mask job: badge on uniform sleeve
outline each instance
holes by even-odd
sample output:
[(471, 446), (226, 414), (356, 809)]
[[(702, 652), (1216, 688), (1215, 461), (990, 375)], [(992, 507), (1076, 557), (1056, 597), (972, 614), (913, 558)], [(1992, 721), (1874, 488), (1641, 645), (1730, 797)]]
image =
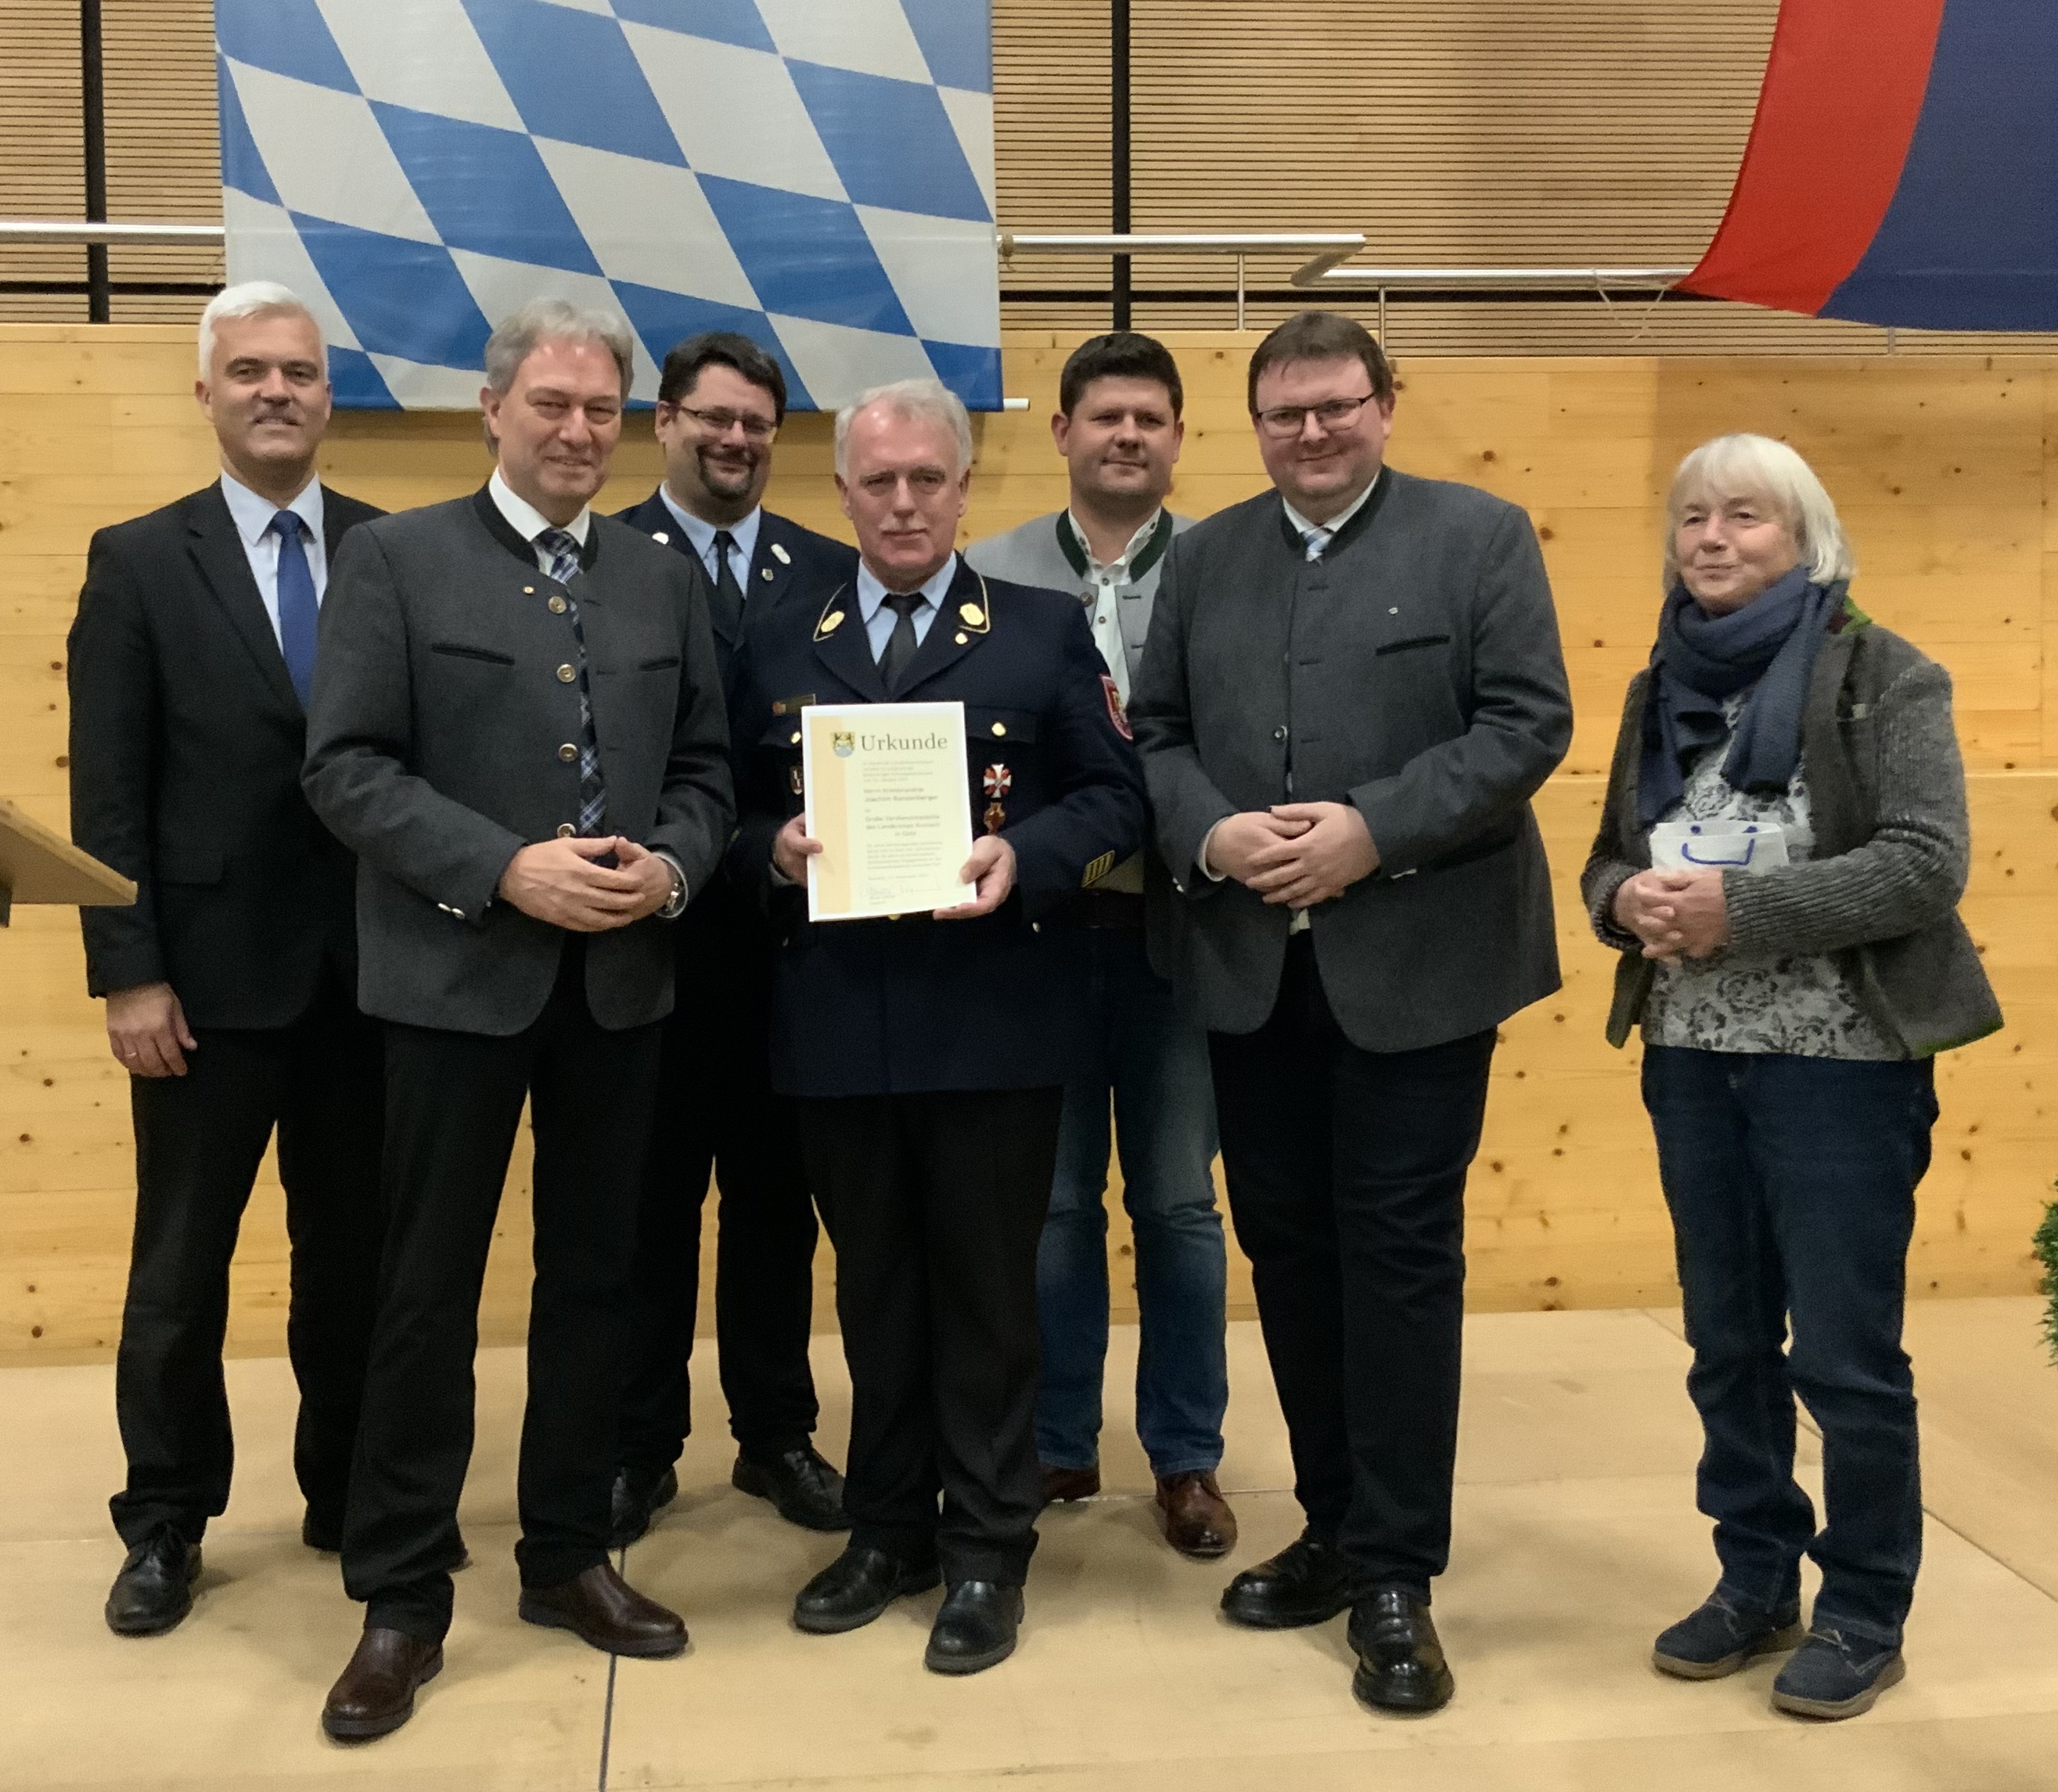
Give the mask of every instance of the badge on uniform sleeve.
[(983, 793), (989, 800), (982, 818), (986, 833), (998, 833), (1007, 821), (1005, 800), (1011, 791), (1012, 771), (1003, 764), (994, 763), (985, 767), (983, 780)]
[(1126, 717), (1118, 688), (1112, 676), (1104, 672), (1099, 675), (1111, 724), (1125, 740), (1133, 741), (1133, 733)]

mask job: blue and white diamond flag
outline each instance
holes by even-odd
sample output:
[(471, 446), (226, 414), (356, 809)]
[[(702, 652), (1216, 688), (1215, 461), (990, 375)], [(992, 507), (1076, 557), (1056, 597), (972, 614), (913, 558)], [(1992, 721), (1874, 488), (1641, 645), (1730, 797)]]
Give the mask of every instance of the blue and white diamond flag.
[(654, 399), (659, 362), (675, 340), (709, 328), (741, 330), (781, 360), (796, 408), (832, 408), (873, 383), (935, 373), (975, 409), (1001, 407), (989, 0), (216, 0), (228, 277), (281, 280), (305, 296), (328, 334), (338, 403), (360, 407), (464, 408), (475, 404), (486, 337), (495, 320), (542, 293), (618, 309), (639, 338), (634, 398)]

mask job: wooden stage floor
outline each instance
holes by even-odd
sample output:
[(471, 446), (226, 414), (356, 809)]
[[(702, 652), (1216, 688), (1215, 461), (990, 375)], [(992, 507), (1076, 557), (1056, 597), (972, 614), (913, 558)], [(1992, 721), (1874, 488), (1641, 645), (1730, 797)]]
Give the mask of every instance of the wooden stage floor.
[[(1254, 1325), (1234, 1327), (1232, 1433), (1223, 1476), (1242, 1521), (1242, 1544), (1226, 1567), (1183, 1563), (1155, 1535), (1142, 1458), (1128, 1431), (1135, 1331), (1118, 1327), (1110, 1364), (1106, 1497), (1046, 1514), (1019, 1655), (963, 1682), (926, 1675), (919, 1658), (936, 1595), (906, 1602), (867, 1630), (836, 1639), (801, 1636), (786, 1619), (792, 1591), (836, 1549), (732, 1490), (709, 1343), (681, 1499), (627, 1560), (633, 1580), (684, 1611), (693, 1641), (683, 1660), (618, 1663), (514, 1618), (512, 1470), (522, 1364), (513, 1349), (482, 1355), (479, 1440), (464, 1519), (475, 1566), (461, 1576), (447, 1667), (399, 1734), (350, 1751), (322, 1740), (316, 1714), (360, 1623), (329, 1560), (301, 1548), (287, 1450), (291, 1377), (276, 1358), (230, 1364), (242, 1456), (235, 1501), (211, 1534), (195, 1614), (167, 1638), (124, 1642), (105, 1631), (99, 1607), (121, 1554), (104, 1511), (120, 1466), (106, 1367), (0, 1371), (0, 1579), (8, 1620), (0, 1628), (0, 1787), (1167, 1788), (1754, 1789), (2026, 1789), (2058, 1779), (2058, 1373), (2042, 1357), (2032, 1300), (1933, 1301), (1911, 1311), (1931, 1521), (1904, 1683), (1861, 1719), (1812, 1726), (1769, 1711), (1770, 1663), (1710, 1685), (1664, 1680), (1646, 1665), (1650, 1638), (1713, 1583), (1706, 1526), (1691, 1505), (1698, 1435), (1680, 1384), (1687, 1359), (1675, 1313), (1630, 1311), (1489, 1315), (1470, 1321), (1455, 1559), (1436, 1607), (1460, 1685), (1454, 1705), (1428, 1720), (1381, 1720), (1353, 1704), (1341, 1619), (1314, 1631), (1253, 1635), (1223, 1624), (1215, 1600), (1226, 1574), (1282, 1546), (1298, 1529), (1283, 1434)], [(816, 1339), (827, 1448), (840, 1452), (848, 1401), (835, 1337)]]

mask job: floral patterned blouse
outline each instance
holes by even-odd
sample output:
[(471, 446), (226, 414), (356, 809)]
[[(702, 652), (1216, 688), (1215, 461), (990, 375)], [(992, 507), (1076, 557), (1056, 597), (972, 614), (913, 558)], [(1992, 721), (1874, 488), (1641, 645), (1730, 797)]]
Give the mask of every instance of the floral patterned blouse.
[[(1732, 1053), (1764, 1053), (1856, 1060), (1899, 1060), (1906, 1054), (1866, 1013), (1832, 955), (1782, 956), (1765, 952), (1737, 952), (1725, 948), (1704, 960), (1659, 964), (1642, 1020), (1645, 1043)], [(1810, 809), (1804, 765), (1798, 765), (1786, 791), (1773, 794), (1732, 789), (1720, 774), (1730, 743), (1727, 737), (1702, 753), (1688, 771), (1683, 797), (1660, 821), (1777, 822), (1784, 832), (1790, 863), (1806, 860), (1810, 852)], [(1744, 691), (1724, 701), (1732, 729), (1750, 693)]]

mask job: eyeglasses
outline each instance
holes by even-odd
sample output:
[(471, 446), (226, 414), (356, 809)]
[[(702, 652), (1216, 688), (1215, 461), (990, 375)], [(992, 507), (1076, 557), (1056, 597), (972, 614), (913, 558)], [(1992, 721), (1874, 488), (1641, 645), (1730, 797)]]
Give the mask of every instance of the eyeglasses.
[(726, 435), (740, 425), (747, 440), (755, 443), (768, 443), (775, 436), (779, 425), (759, 415), (741, 413), (722, 408), (700, 409), (681, 404), (675, 407), (679, 413), (693, 419), (704, 428), (717, 436)]
[(1375, 395), (1369, 393), (1360, 397), (1333, 399), (1311, 407), (1277, 407), (1254, 413), (1257, 426), (1265, 435), (1277, 439), (1287, 439), (1302, 433), (1307, 416), (1313, 415), (1325, 433), (1333, 433), (1352, 422), (1365, 404), (1374, 402)]

